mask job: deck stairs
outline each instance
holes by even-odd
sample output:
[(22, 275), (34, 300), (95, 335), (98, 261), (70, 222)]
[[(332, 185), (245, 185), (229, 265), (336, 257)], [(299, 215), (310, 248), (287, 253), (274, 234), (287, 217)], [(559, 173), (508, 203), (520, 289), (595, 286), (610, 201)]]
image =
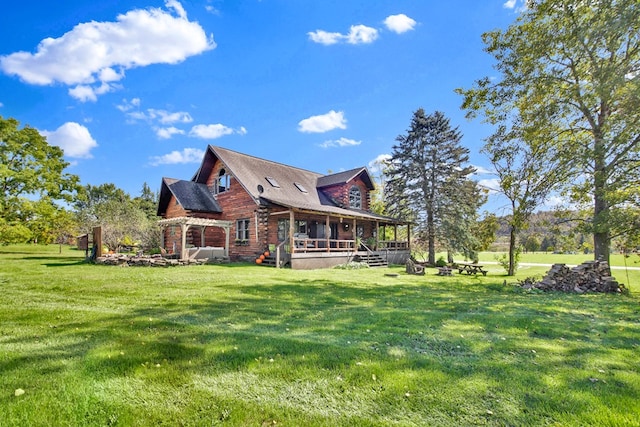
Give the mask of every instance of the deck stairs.
[(371, 252), (366, 253), (358, 255), (360, 262), (365, 262), (371, 267), (388, 267), (387, 260), (378, 254)]
[[(363, 253), (360, 253), (353, 258), (355, 259), (359, 259), (360, 262), (365, 262), (371, 267), (388, 267), (387, 260), (378, 254), (371, 252), (367, 252)], [(265, 257), (260, 266), (276, 267), (276, 259), (275, 254), (271, 254)]]

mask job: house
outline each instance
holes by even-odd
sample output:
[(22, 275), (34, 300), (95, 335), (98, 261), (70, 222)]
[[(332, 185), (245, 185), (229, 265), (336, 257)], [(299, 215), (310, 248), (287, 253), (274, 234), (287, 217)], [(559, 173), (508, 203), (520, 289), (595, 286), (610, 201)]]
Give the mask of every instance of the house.
[(244, 154), (221, 147), (208, 146), (200, 167), (190, 181), (167, 178), (162, 179), (158, 209), (164, 249), (184, 259), (191, 257), (228, 258), (232, 260), (255, 260), (260, 263), (299, 269), (326, 268), (358, 258), (372, 264), (404, 263), (409, 256), (410, 242), (408, 238), (398, 239), (398, 235), (410, 236), (409, 223), (370, 212), (370, 193), (374, 188), (373, 182), (366, 168), (362, 167), (334, 174), (325, 175)]

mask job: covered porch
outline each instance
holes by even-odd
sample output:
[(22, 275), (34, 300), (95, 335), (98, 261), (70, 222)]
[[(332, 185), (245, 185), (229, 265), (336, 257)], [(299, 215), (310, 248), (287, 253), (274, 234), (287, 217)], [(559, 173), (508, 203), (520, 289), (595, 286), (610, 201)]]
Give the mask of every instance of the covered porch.
[(279, 267), (287, 265), (295, 269), (326, 268), (356, 260), (360, 260), (376, 265), (403, 264), (410, 255), (410, 224), (366, 212), (349, 215), (343, 210), (339, 213), (315, 211), (291, 208), (287, 211), (271, 212), (269, 216), (270, 229), (277, 228), (277, 238), (271, 237), (269, 247), (270, 257), (265, 263)]
[[(166, 229), (169, 227), (180, 227), (180, 241), (177, 246), (174, 241), (169, 251), (177, 256), (182, 260), (203, 258), (212, 259), (216, 258), (229, 259), (229, 250), (230, 234), (232, 225), (231, 221), (202, 218), (188, 217), (177, 217), (158, 221), (161, 228), (161, 248), (165, 249)], [(205, 231), (207, 227), (216, 227), (222, 229), (224, 233), (224, 247), (217, 246), (213, 247), (205, 245)], [(188, 247), (187, 242), (188, 231), (192, 228), (198, 229), (200, 237), (200, 246)]]

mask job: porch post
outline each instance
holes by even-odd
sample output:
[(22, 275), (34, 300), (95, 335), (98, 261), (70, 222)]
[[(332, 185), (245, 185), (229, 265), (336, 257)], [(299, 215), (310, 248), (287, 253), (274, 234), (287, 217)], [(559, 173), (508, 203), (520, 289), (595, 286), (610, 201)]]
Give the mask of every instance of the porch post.
[(164, 250), (165, 244), (165, 232), (166, 230), (164, 225), (161, 225), (161, 229), (160, 244), (160, 248), (163, 248)]
[(295, 217), (293, 209), (292, 208), (289, 212), (289, 234), (291, 253), (294, 253), (295, 251), (294, 235), (295, 231)]
[(407, 223), (407, 247), (410, 252), (411, 249), (411, 240), (410, 225), (411, 224)]
[(205, 245), (205, 236), (206, 226), (202, 226), (201, 229), (201, 245), (199, 246), (204, 247)]
[(359, 246), (357, 242), (357, 223), (356, 218), (353, 218), (352, 229), (352, 235), (354, 243), (354, 251), (358, 251), (359, 250)]
[(326, 244), (326, 251), (330, 253), (330, 239), (331, 235), (330, 222), (330, 217), (328, 214), (326, 217), (325, 224)]
[(379, 249), (380, 239), (379, 240), (380, 230), (379, 221), (376, 221), (375, 224), (375, 234), (376, 250), (378, 250)]
[(188, 227), (185, 223), (181, 223), (181, 260), (186, 260), (188, 257), (188, 253), (186, 249), (186, 235), (188, 228)]
[(224, 227), (223, 227), (225, 234), (225, 244), (224, 253), (225, 257), (229, 257), (230, 234), (230, 226), (226, 226)]

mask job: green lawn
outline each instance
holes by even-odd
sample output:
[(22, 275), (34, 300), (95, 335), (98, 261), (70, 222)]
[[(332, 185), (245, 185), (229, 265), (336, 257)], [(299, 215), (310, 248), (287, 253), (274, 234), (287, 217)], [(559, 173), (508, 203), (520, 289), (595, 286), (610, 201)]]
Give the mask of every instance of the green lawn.
[[(424, 276), (407, 276), (401, 266), (387, 269), (291, 271), (248, 265), (196, 266), (177, 268), (123, 268), (83, 264), (81, 253), (66, 248), (58, 255), (58, 246), (0, 246), (0, 426), (98, 425), (361, 426), (395, 425), (410, 426), (525, 425), (640, 426), (640, 271), (628, 271), (632, 295), (579, 295), (527, 293), (505, 284), (502, 267), (490, 264), (488, 277), (438, 277), (432, 269)], [(519, 278), (544, 274), (546, 267), (522, 267)]]
[[(545, 264), (564, 263), (570, 265), (575, 265), (580, 264), (586, 261), (590, 261), (594, 259), (593, 254), (555, 254), (547, 252), (537, 252), (533, 253), (521, 253), (520, 263), (538, 263)], [(634, 254), (626, 257), (617, 253), (611, 254), (611, 266), (622, 267), (640, 267), (640, 256)], [(495, 257), (497, 253), (489, 252), (480, 252), (479, 257), (480, 261), (496, 261)]]

